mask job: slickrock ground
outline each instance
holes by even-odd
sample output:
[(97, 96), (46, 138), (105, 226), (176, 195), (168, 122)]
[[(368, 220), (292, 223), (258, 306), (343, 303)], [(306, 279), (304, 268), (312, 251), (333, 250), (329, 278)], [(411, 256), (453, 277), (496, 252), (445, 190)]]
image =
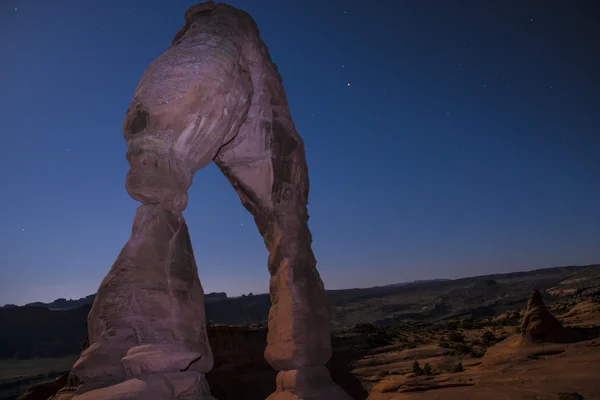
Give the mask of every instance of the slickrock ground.
[[(356, 362), (356, 367), (352, 372), (364, 382), (369, 389), (369, 400), (440, 399), (451, 400), (456, 399), (515, 400), (535, 399), (540, 400), (560, 399), (561, 394), (577, 392), (586, 399), (600, 399), (600, 342), (598, 329), (593, 327), (600, 327), (600, 304), (587, 300), (576, 305), (571, 311), (560, 318), (565, 326), (573, 328), (581, 340), (571, 343), (535, 343), (527, 341), (516, 326), (500, 326), (461, 331), (465, 334), (463, 346), (476, 347), (488, 330), (495, 336), (510, 334), (506, 339), (490, 347), (480, 359), (474, 351), (470, 355), (450, 350), (433, 343), (423, 344), (411, 349), (400, 349), (393, 351), (384, 347)], [(413, 372), (413, 364), (416, 359), (422, 369), (427, 362), (431, 367), (432, 375), (418, 375)], [(460, 373), (457, 366), (460, 361), (464, 370)]]
[[(578, 303), (567, 312), (557, 316), (561, 323), (577, 335), (579, 340), (572, 343), (537, 343), (526, 340), (520, 331), (519, 320), (512, 317), (523, 312), (517, 309), (508, 314), (511, 318), (499, 316), (480, 321), (454, 320), (436, 324), (406, 323), (393, 327), (377, 327), (370, 324), (361, 324), (352, 329), (335, 332), (333, 339), (333, 356), (328, 366), (334, 381), (355, 399), (384, 400), (427, 399), (461, 400), (466, 399), (500, 400), (561, 399), (560, 394), (577, 392), (586, 399), (600, 399), (600, 302), (589, 299)], [(210, 326), (208, 330), (211, 344), (215, 351), (215, 366), (207, 376), (214, 397), (219, 400), (232, 400), (242, 398), (249, 400), (265, 399), (273, 390), (276, 372), (266, 363), (263, 354), (266, 343), (266, 328), (260, 327)], [(31, 390), (27, 400), (44, 400), (47, 398), (31, 396)], [(416, 360), (421, 371), (413, 372)], [(431, 370), (430, 375), (425, 375), (426, 363)]]
[[(569, 340), (564, 343), (533, 342), (523, 335), (520, 324), (526, 319), (528, 325), (535, 307), (540, 314), (539, 303), (528, 306), (524, 295), (519, 302), (511, 302), (501, 311), (482, 318), (476, 312), (449, 317), (440, 322), (412, 322), (405, 320), (385, 326), (378, 322), (357, 324), (352, 328), (337, 329), (332, 337), (333, 357), (327, 365), (334, 381), (355, 399), (474, 399), (493, 400), (556, 399), (561, 400), (600, 399), (600, 298), (593, 290), (599, 274), (593, 274), (584, 281), (578, 278), (583, 274), (577, 272), (575, 276), (545, 286), (540, 294), (546, 311), (562, 326)], [(263, 352), (266, 346), (266, 329), (263, 325), (242, 327), (214, 325), (208, 327), (208, 337), (215, 355), (215, 366), (207, 376), (214, 397), (219, 400), (262, 400), (273, 391), (275, 371), (265, 361)], [(552, 296), (549, 292), (557, 286), (569, 289), (575, 284), (579, 293), (571, 296)], [(43, 391), (37, 398), (30, 389), (27, 400), (48, 400)], [(53, 365), (52, 371), (62, 371)], [(568, 398), (568, 393), (579, 393)], [(56, 386), (51, 382), (46, 388)]]

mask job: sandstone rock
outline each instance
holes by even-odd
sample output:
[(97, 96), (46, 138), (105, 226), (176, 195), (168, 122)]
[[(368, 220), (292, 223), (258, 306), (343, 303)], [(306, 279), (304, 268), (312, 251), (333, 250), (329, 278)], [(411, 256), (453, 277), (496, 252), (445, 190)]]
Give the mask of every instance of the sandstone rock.
[(560, 322), (548, 311), (543, 302), (542, 295), (538, 290), (534, 290), (527, 304), (527, 308), (521, 323), (521, 331), (523, 336), (531, 341), (540, 342), (546, 342), (563, 341), (566, 335), (565, 329)]
[(176, 35), (171, 46), (148, 67), (140, 79), (123, 125), (130, 168), (125, 182), (129, 195), (143, 204), (136, 212), (132, 234), (98, 291), (88, 319), (90, 345), (73, 367), (72, 375), (81, 383), (72, 394), (73, 399), (117, 399), (142, 398), (164, 399), (211, 398), (204, 376), (213, 367), (213, 355), (207, 338), (203, 294), (185, 220), (181, 214), (188, 202), (188, 190), (195, 172), (214, 160), (238, 194), (245, 208), (252, 213), (269, 252), (271, 309), (265, 356), (270, 365), (279, 371), (277, 389), (269, 399), (306, 398), (349, 399), (331, 379), (325, 365), (331, 356), (330, 313), (312, 249), (307, 210), (309, 183), (303, 143), (294, 126), (281, 79), (253, 20), (247, 13), (224, 4), (208, 2), (191, 7), (185, 14), (185, 25)]
[(506, 324), (514, 322), (518, 322), (518, 321), (521, 317), (521, 312), (517, 310), (509, 310), (493, 318), (493, 321), (504, 324)]

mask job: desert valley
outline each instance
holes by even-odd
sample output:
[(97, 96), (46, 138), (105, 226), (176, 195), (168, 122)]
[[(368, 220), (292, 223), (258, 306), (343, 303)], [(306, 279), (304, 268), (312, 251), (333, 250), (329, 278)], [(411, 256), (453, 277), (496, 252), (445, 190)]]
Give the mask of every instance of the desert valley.
[[(327, 291), (333, 314), (333, 356), (328, 365), (334, 381), (355, 399), (391, 400), (414, 399), (558, 399), (563, 400), (600, 399), (600, 382), (597, 378), (600, 365), (600, 265), (563, 267), (452, 280), (438, 280), (360, 289)], [(0, 308), (0, 399), (46, 400), (67, 384), (69, 370), (79, 356), (87, 329), (86, 318), (93, 296), (76, 301), (60, 300), (52, 304), (37, 303), (21, 307), (11, 306)], [(209, 339), (215, 355), (215, 366), (207, 376), (213, 394), (218, 400), (249, 399), (265, 399), (274, 389), (276, 372), (266, 363), (263, 354), (266, 343), (266, 321), (270, 303), (268, 295), (250, 295), (230, 299), (223, 294), (207, 294), (206, 299)]]

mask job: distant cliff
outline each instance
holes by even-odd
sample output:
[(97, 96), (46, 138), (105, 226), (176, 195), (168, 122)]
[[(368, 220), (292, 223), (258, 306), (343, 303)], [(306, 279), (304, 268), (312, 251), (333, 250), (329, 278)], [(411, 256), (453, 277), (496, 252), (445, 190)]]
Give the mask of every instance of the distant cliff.
[[(37, 302), (29, 303), (20, 307), (31, 307), (44, 308), (50, 310), (69, 310), (92, 304), (95, 298), (95, 293), (82, 298), (74, 300), (72, 299), (59, 298), (50, 303)], [(205, 294), (205, 302), (209, 302), (222, 301), (228, 298), (226, 292), (214, 292), (212, 293)], [(19, 306), (12, 304), (6, 304), (0, 308), (3, 309), (18, 308)]]

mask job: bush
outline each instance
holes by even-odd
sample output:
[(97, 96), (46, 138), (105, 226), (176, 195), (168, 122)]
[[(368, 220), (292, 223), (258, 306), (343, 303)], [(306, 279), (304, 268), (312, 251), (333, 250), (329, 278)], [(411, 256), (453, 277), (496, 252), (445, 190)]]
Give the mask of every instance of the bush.
[(413, 364), (412, 369), (413, 373), (418, 374), (416, 375), (421, 375), (423, 374), (423, 370), (422, 370), (418, 361), (416, 359)]
[(433, 374), (432, 369), (429, 363), (425, 363), (423, 370), (423, 374), (428, 376)]
[(464, 340), (464, 336), (461, 332), (457, 331), (451, 331), (448, 335), (448, 341), (457, 343), (465, 341)]
[(465, 354), (468, 354), (473, 352), (473, 349), (468, 345), (464, 343), (460, 343), (462, 344), (455, 345), (454, 348), (457, 352)]
[(577, 392), (573, 392), (571, 393), (559, 393), (559, 400), (585, 400), (585, 399), (582, 395)]
[(463, 366), (461, 362), (459, 362), (452, 368), (451, 372), (453, 373), (457, 373), (465, 371), (464, 370)]
[(471, 319), (463, 319), (458, 326), (461, 330), (462, 329), (468, 330), (473, 329), (474, 325), (473, 320)]
[(446, 323), (446, 329), (451, 330), (455, 330), (457, 329), (459, 325), (458, 322), (454, 321), (449, 321), (447, 322)]
[(482, 335), (481, 337), (481, 341), (484, 345), (489, 347), (494, 345), (498, 342), (498, 338), (496, 337), (492, 331), (486, 330)]
[(450, 344), (446, 342), (440, 342), (439, 345), (440, 347), (445, 348), (451, 348)]
[(480, 358), (484, 356), (486, 352), (485, 350), (475, 350), (471, 351), (470, 354), (469, 354), (471, 358)]

